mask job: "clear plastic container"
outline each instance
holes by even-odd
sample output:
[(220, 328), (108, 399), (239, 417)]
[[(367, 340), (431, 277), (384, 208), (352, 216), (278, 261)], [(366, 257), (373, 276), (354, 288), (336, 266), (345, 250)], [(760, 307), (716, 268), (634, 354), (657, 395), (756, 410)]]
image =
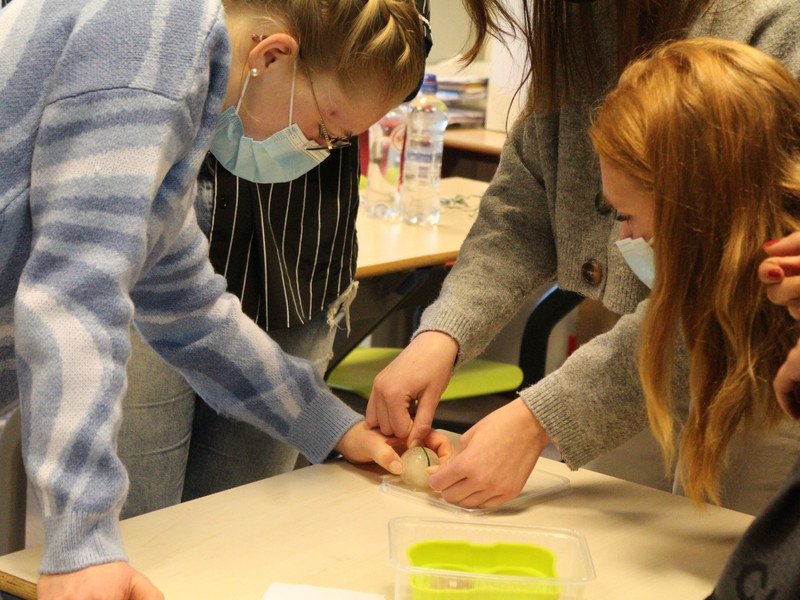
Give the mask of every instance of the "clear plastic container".
[(528, 526), (478, 523), (474, 521), (451, 521), (402, 517), (389, 522), (390, 559), (396, 570), (395, 600), (581, 600), (588, 583), (596, 577), (586, 541), (581, 534), (573, 530)]
[(461, 515), (481, 515), (493, 512), (510, 512), (521, 509), (534, 503), (569, 491), (569, 480), (562, 476), (535, 469), (518, 496), (502, 505), (490, 508), (465, 508), (446, 502), (436, 493), (428, 489), (419, 489), (408, 486), (397, 476), (385, 476), (381, 484), (381, 491), (414, 500), (428, 503)]

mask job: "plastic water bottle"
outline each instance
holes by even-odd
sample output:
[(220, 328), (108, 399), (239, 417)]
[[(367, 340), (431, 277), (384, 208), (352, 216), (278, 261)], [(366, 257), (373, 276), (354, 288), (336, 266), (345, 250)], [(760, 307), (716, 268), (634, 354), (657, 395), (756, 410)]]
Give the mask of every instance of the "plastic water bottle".
[(426, 73), (420, 94), (410, 103), (407, 127), (400, 196), (400, 210), (403, 221), (413, 224), (434, 225), (438, 222), (440, 214), (439, 191), (444, 135), (448, 120), (447, 107), (436, 95), (437, 87), (436, 75)]
[(367, 187), (364, 193), (365, 207), (368, 214), (379, 218), (396, 219), (399, 213), (398, 206), (400, 172), (404, 141), (406, 133), (406, 122), (407, 106), (401, 105), (393, 109), (377, 122), (369, 128), (369, 161), (367, 171)]

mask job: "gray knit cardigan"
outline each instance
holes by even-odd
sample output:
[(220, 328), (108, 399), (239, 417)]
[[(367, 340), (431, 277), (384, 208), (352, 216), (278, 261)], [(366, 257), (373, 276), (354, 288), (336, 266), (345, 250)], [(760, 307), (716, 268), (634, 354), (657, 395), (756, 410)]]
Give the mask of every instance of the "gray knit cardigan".
[[(520, 394), (574, 470), (629, 439), (648, 426), (636, 362), (637, 339), (646, 306), (647, 289), (632, 274), (613, 244), (619, 233), (612, 216), (597, 209), (595, 200), (601, 188), (598, 162), (587, 136), (592, 109), (603, 95), (580, 91), (554, 115), (530, 117), (514, 126), (503, 149), (499, 168), (481, 202), (480, 212), (437, 301), (424, 312), (420, 329), (445, 331), (459, 343), (458, 365), (478, 355), (538, 286), (552, 280), (563, 288), (603, 302), (605, 306), (623, 316), (612, 331), (585, 344), (558, 370)], [(711, 36), (743, 41), (781, 59), (795, 75), (800, 71), (800, 2), (789, 0), (723, 0), (715, 3), (691, 26), (689, 37)], [(602, 90), (610, 90), (616, 82), (614, 39), (614, 0), (599, 0), (593, 4), (600, 52), (607, 60), (597, 74)], [(602, 280), (595, 286), (582, 279), (582, 266), (592, 259), (602, 268)], [(685, 375), (685, 352), (681, 351), (676, 371)]]

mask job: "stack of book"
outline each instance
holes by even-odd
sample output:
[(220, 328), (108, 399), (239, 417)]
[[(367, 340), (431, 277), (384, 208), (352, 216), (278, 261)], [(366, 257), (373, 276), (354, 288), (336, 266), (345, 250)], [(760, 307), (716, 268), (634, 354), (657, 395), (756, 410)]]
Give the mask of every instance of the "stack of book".
[(458, 74), (454, 75), (442, 75), (438, 81), (439, 90), (437, 94), (445, 103), (448, 107), (448, 127), (483, 127), (485, 118), (488, 78), (484, 76)]
[(489, 66), (488, 62), (479, 60), (464, 68), (459, 55), (428, 67), (427, 72), (435, 73), (438, 81), (438, 90), (437, 95), (448, 105), (448, 127), (464, 127), (475, 128), (484, 126), (486, 111)]

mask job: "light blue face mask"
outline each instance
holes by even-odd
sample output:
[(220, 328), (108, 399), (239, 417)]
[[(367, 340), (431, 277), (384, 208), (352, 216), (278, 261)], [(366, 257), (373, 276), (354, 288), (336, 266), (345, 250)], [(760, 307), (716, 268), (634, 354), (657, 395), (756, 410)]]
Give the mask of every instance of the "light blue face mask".
[(263, 140), (257, 141), (244, 135), (244, 130), (239, 111), (251, 74), (247, 75), (236, 107), (230, 107), (220, 116), (212, 141), (210, 151), (223, 166), (231, 173), (249, 181), (259, 183), (280, 183), (292, 181), (311, 170), (329, 156), (328, 150), (309, 150), (308, 147), (317, 145), (306, 138), (297, 124), (292, 122), (297, 62), (295, 59), (293, 69), (288, 126)]
[(652, 248), (652, 238), (649, 242), (641, 238), (625, 238), (616, 242), (616, 245), (622, 254), (624, 259), (633, 272), (648, 288), (652, 289), (655, 277), (654, 252)]

